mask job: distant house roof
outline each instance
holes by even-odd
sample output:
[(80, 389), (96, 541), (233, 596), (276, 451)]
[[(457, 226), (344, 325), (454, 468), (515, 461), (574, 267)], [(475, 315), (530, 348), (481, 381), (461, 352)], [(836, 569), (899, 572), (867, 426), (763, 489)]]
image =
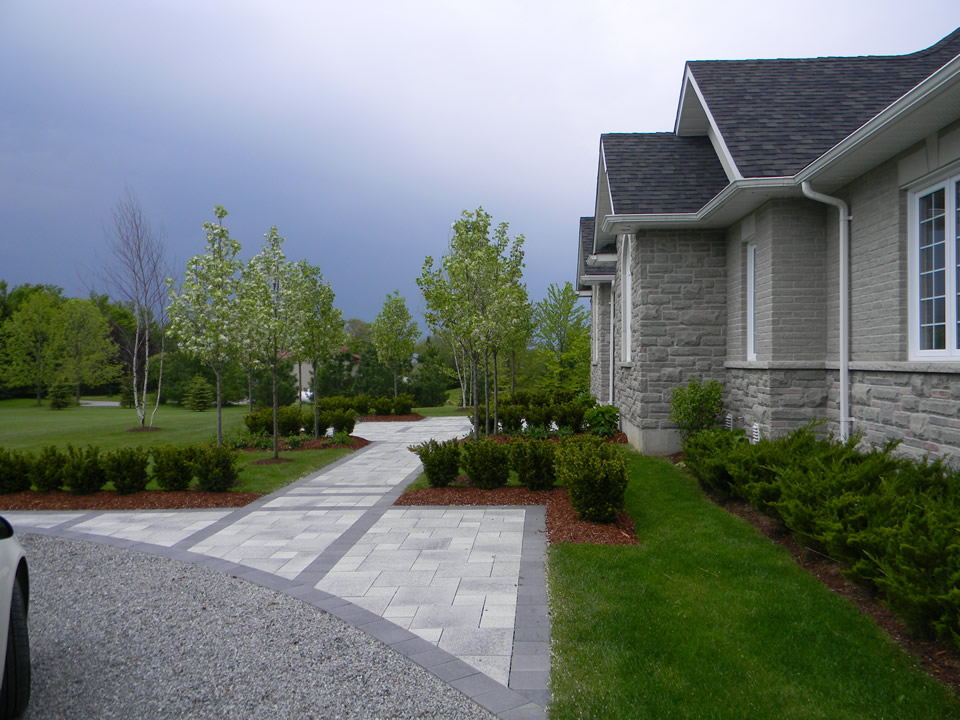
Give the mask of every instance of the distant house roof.
[[(593, 252), (595, 217), (580, 217), (580, 251), (577, 278), (577, 291), (585, 291), (590, 289), (590, 285), (582, 281), (585, 278), (600, 277), (613, 275), (614, 270), (613, 263), (598, 265), (591, 265), (587, 263), (587, 259)], [(615, 248), (609, 246), (603, 249), (610, 252), (615, 252)]]
[(614, 215), (695, 212), (727, 185), (728, 178), (708, 137), (679, 137), (673, 133), (616, 133), (601, 135), (602, 150)]
[(916, 53), (896, 56), (826, 57), (821, 58), (723, 61), (691, 61), (687, 66), (741, 175), (747, 178), (793, 176), (925, 79), (960, 54), (960, 28), (934, 45)]

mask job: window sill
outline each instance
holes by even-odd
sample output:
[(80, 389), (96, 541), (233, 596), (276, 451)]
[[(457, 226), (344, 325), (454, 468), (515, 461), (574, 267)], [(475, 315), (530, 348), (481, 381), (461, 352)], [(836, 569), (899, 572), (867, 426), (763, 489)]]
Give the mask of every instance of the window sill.
[(633, 363), (631, 362), (619, 362), (618, 364), (618, 368), (624, 369), (628, 369), (633, 367)]

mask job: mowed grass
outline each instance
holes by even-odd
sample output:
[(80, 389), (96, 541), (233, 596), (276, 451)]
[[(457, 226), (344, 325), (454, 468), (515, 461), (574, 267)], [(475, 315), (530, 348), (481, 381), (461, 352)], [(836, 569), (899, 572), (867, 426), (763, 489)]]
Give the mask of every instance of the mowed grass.
[(931, 718), (960, 718), (960, 704), (953, 694), (919, 670), (914, 660), (856, 609), (797, 566), (786, 551), (764, 538), (747, 524), (707, 501), (691, 478), (664, 461), (627, 452), (630, 483), (626, 503), (636, 523), (640, 545), (629, 547), (557, 544), (547, 551), (552, 631), (552, 718)]
[[(105, 451), (128, 446), (149, 447), (162, 444), (184, 445), (213, 442), (216, 437), (216, 411), (194, 412), (176, 405), (162, 405), (157, 413), (154, 424), (162, 430), (142, 432), (126, 432), (139, 424), (135, 410), (115, 407), (72, 407), (59, 411), (37, 406), (34, 400), (0, 400), (0, 446), (37, 453), (45, 446), (52, 444), (64, 449), (69, 443), (75, 446), (98, 445)], [(271, 451), (239, 452), (241, 471), (237, 491), (264, 493), (272, 492), (349, 454), (350, 449), (304, 450), (281, 452), (280, 456), (290, 462), (267, 465), (250, 465), (253, 461), (273, 456)], [(246, 407), (231, 406), (223, 408), (223, 430), (225, 435), (242, 429)], [(152, 480), (147, 489), (159, 489)]]

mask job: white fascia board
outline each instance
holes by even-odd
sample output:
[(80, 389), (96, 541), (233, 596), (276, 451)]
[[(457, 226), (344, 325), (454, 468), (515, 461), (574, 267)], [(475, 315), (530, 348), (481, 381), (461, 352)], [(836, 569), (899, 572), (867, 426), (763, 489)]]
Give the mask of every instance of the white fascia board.
[[(601, 136), (597, 186), (597, 194), (595, 206), (595, 218), (605, 216), (604, 210), (609, 209), (610, 214), (614, 212), (613, 207), (613, 202), (606, 170), (605, 153)], [(595, 224), (592, 253), (595, 253), (598, 249), (598, 236), (600, 228), (598, 223)], [(603, 186), (606, 190), (606, 198), (607, 208), (601, 207), (601, 189)]]
[(705, 222), (739, 196), (747, 192), (759, 193), (776, 190), (799, 190), (799, 183), (795, 177), (774, 177), (772, 178), (742, 179), (731, 182), (719, 193), (698, 211), (694, 213), (674, 213), (623, 215), (612, 215), (604, 218), (602, 224), (603, 231), (608, 233), (633, 232), (617, 226), (629, 225), (633, 226), (654, 225), (694, 225)]
[(581, 291), (577, 291), (578, 296), (582, 298), (592, 298), (593, 292), (592, 290), (579, 290)]
[(694, 93), (699, 106), (706, 118), (708, 123), (707, 135), (710, 140), (727, 175), (729, 181), (739, 180), (743, 178), (720, 132), (717, 124), (696, 82), (691, 69), (687, 65), (681, 95), (681, 103), (679, 108), (674, 131), (677, 135), (681, 135), (681, 124), (682, 110), (686, 101), (686, 96), (688, 89)]
[(798, 173), (796, 177), (798, 183), (811, 180), (828, 168), (851, 154), (880, 131), (888, 127), (933, 99), (943, 91), (960, 81), (960, 54), (898, 99), (840, 142)]
[(600, 264), (607, 263), (615, 263), (617, 260), (617, 255), (614, 253), (595, 253), (587, 256), (585, 260), (586, 264), (591, 267), (595, 267)]

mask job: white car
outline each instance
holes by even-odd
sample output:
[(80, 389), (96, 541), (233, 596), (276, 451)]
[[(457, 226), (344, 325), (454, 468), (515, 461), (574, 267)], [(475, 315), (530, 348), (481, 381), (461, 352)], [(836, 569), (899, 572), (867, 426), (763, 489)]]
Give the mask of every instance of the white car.
[(4, 666), (0, 696), (0, 720), (19, 717), (29, 702), (31, 680), (30, 655), (27, 622), (29, 595), (29, 577), (27, 563), (24, 551), (14, 534), (12, 526), (0, 516), (0, 618), (5, 619), (6, 625), (5, 631), (0, 632), (0, 657), (4, 657)]

